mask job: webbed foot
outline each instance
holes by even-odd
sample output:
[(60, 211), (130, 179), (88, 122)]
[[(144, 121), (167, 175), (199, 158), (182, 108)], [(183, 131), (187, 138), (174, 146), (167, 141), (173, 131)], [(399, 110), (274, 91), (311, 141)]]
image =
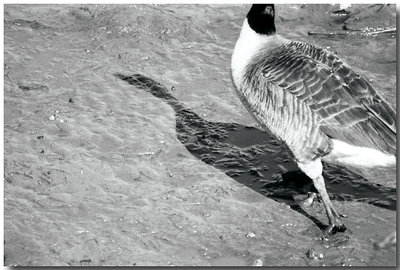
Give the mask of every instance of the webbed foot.
[(332, 235), (338, 232), (342, 232), (346, 231), (347, 228), (346, 227), (341, 221), (337, 221), (337, 224), (330, 224), (326, 230), (325, 229), (325, 234), (330, 235)]

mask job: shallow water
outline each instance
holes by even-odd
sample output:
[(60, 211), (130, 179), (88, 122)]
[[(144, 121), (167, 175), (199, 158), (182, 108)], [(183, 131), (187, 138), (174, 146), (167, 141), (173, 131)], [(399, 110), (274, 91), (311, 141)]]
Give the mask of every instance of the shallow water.
[[(372, 245), (395, 230), (395, 170), (352, 172), (343, 168), (325, 165), (328, 190), (338, 211), (349, 216), (344, 220), (349, 231), (333, 236), (328, 242), (318, 237), (327, 221), (321, 202), (306, 210), (298, 207), (294, 198), (306, 194), (308, 179), (299, 174), (285, 147), (258, 127), (240, 103), (232, 88), (229, 72), (230, 56), (248, 6), (207, 5), (5, 5), (5, 101), (5, 264), (12, 265), (249, 265), (262, 261), (264, 265), (366, 265), (383, 266), (395, 265), (395, 245), (377, 250)], [(341, 31), (344, 22), (349, 29), (361, 29), (365, 27), (395, 27), (395, 6), (352, 6), (350, 16), (330, 16), (337, 6), (317, 5), (286, 5), (277, 7), (277, 30), (286, 37), (311, 42), (336, 52), (365, 77), (395, 107), (395, 39), (392, 34), (364, 35), (359, 32), (346, 36), (307, 35), (307, 31), (320, 32)], [(167, 87), (170, 95), (164, 96), (145, 88), (133, 87), (113, 76), (118, 72), (126, 75), (141, 73)], [(311, 259), (305, 254), (311, 249), (325, 256), (321, 259)]]

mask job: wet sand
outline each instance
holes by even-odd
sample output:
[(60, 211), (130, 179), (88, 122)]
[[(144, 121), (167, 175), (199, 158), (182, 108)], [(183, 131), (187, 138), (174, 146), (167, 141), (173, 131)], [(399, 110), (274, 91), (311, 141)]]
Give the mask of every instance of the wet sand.
[[(392, 244), (377, 250), (374, 245), (396, 229), (395, 170), (351, 171), (325, 164), (328, 189), (339, 212), (349, 216), (343, 220), (349, 231), (321, 240), (322, 229), (327, 220), (320, 201), (305, 210), (297, 207), (293, 196), (304, 196), (307, 179), (300, 174), (284, 146), (258, 128), (233, 91), (229, 72), (230, 56), (248, 6), (235, 5), (5, 5), (4, 125), (5, 149), (4, 159), (5, 265), (88, 265), (246, 265), (261, 264), (269, 266), (395, 266), (397, 248)], [(372, 36), (357, 34), (345, 36), (308, 36), (307, 31), (340, 31), (344, 21), (349, 28), (378, 27), (395, 27), (395, 6), (352, 6), (352, 16), (329, 16), (335, 6), (319, 5), (285, 5), (277, 8), (277, 30), (286, 37), (314, 43), (336, 52), (360, 73), (370, 79), (372, 84), (394, 107), (396, 73), (395, 38), (388, 34)], [(170, 95), (160, 95), (138, 85), (132, 85), (116, 77), (116, 73), (127, 75), (139, 73), (154, 80), (155, 85)]]

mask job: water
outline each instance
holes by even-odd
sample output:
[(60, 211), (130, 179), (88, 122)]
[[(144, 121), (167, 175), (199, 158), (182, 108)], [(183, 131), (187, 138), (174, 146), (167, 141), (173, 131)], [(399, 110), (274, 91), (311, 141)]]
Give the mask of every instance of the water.
[[(5, 265), (218, 265), (223, 264), (252, 265), (256, 260), (268, 265), (394, 265), (396, 248), (392, 245), (377, 251), (372, 245), (395, 229), (395, 171), (352, 172), (344, 168), (325, 165), (328, 190), (338, 211), (350, 216), (343, 221), (349, 229), (346, 233), (331, 238), (327, 243), (319, 237), (327, 221), (323, 208), (319, 202), (305, 210), (297, 206), (296, 200), (310, 190), (308, 178), (298, 172), (285, 146), (257, 127), (234, 93), (229, 76), (230, 56), (248, 6), (207, 5), (5, 5), (5, 101)], [(308, 36), (307, 32), (340, 31), (345, 21), (348, 29), (360, 29), (366, 26), (381, 27), (394, 27), (395, 10), (393, 6), (353, 6), (351, 16), (329, 16), (334, 6), (290, 5), (277, 7), (277, 30), (287, 37), (311, 42), (335, 51), (359, 72), (369, 78), (373, 86), (395, 106), (395, 39), (389, 34), (370, 36), (355, 34), (344, 36)], [(144, 87), (133, 87), (115, 77), (115, 72), (127, 75), (140, 73), (159, 83), (153, 92)], [(305, 255), (311, 248), (324, 255), (322, 259), (312, 260)]]

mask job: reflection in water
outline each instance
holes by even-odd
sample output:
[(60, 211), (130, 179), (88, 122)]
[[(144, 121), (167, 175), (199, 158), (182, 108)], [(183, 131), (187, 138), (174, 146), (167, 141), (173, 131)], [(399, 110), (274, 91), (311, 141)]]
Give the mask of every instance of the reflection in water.
[[(294, 210), (308, 217), (322, 230), (327, 226), (306, 213), (295, 201), (295, 197), (313, 190), (312, 180), (300, 171), (293, 160), (290, 152), (286, 146), (276, 138), (267, 132), (253, 127), (247, 127), (239, 124), (211, 122), (203, 119), (186, 107), (170, 94), (166, 88), (152, 79), (139, 74), (128, 76), (116, 74), (116, 76), (139, 89), (145, 90), (166, 102), (176, 111), (176, 129), (178, 138), (192, 154), (206, 163), (225, 172), (228, 176), (262, 194), (279, 202), (286, 203)], [(350, 171), (345, 168), (324, 163), (324, 175), (328, 192), (333, 200), (344, 201), (360, 201), (391, 210), (396, 210), (396, 189), (369, 182), (361, 176)]]

